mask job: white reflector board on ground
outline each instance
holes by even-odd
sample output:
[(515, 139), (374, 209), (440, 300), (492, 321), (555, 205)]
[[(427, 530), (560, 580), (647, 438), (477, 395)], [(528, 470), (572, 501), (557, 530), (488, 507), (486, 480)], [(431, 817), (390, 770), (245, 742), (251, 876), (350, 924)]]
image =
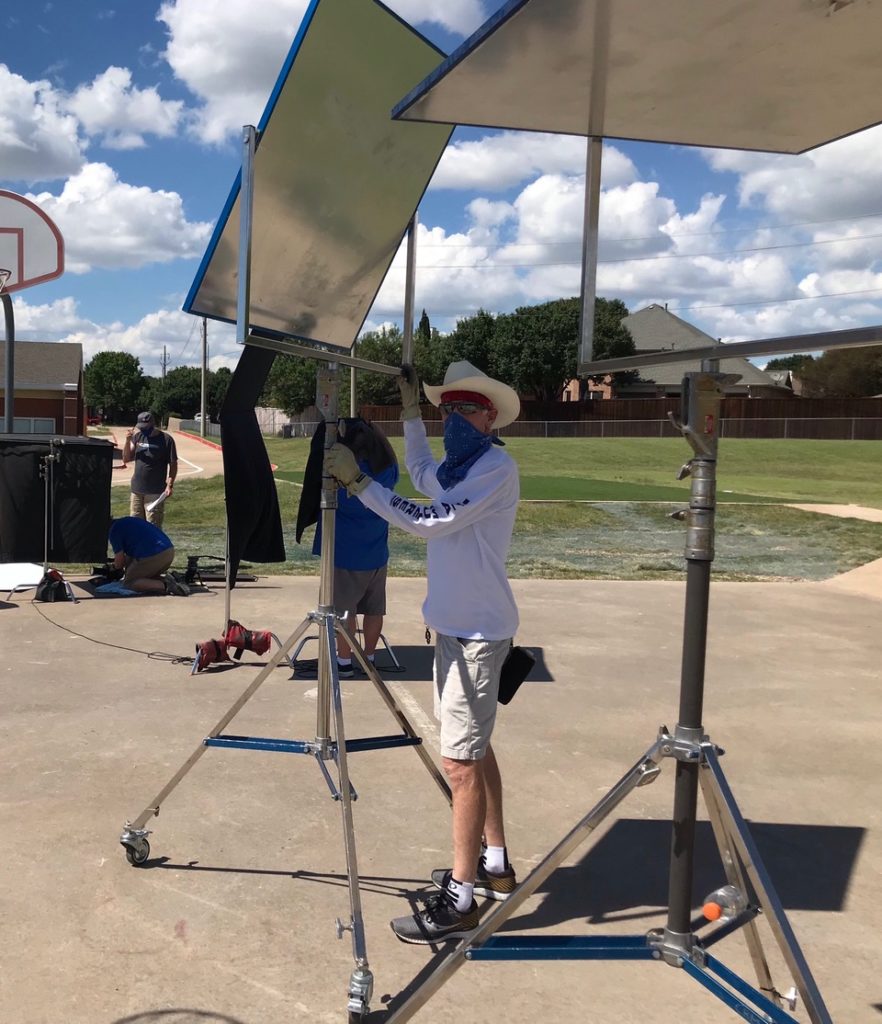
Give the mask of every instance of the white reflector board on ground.
[(877, 0), (554, 0), (510, 0), (434, 72), (395, 107), (395, 116), (425, 121), (796, 154), (882, 121), (882, 60), (878, 54), (882, 37), (882, 4)]
[[(250, 324), (253, 330), (351, 349), (451, 134), (452, 127), (394, 122), (390, 117), (391, 106), (440, 62), (444, 55), (376, 0), (312, 0), (259, 125), (260, 136), (254, 162), (254, 187)], [(237, 319), (239, 224), (239, 183), (237, 179), (184, 305), (187, 312), (233, 322)]]

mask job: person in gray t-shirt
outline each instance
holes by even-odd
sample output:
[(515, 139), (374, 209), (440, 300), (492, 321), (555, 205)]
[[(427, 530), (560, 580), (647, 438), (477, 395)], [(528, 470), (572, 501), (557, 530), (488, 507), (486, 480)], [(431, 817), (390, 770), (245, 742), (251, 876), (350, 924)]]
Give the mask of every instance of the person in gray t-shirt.
[[(163, 520), (165, 499), (172, 495), (178, 467), (178, 462), (175, 442), (171, 436), (157, 428), (153, 414), (147, 410), (137, 416), (137, 427), (127, 431), (122, 457), (124, 464), (135, 462), (131, 485), (130, 515), (145, 519), (161, 529)], [(163, 501), (149, 512), (146, 507), (162, 496)]]

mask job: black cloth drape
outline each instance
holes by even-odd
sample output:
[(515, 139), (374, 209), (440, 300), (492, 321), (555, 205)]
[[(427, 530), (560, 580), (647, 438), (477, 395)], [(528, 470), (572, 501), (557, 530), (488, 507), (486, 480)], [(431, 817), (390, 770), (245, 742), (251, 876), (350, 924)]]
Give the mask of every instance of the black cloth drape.
[(279, 505), (271, 467), (255, 413), (255, 407), (275, 358), (275, 352), (246, 345), (234, 372), (220, 414), (220, 418), (230, 562), (230, 579), (234, 584), (240, 561), (283, 562), (286, 558)]
[(298, 545), (306, 528), (318, 522), (321, 501), (325, 432), (325, 425), (323, 421), (318, 424), (311, 441), (310, 451), (305, 469), (297, 516), (295, 538)]
[(57, 457), (50, 466), (48, 561), (62, 563), (102, 561), (107, 557), (107, 538), (110, 521), (110, 503), (113, 445), (102, 439), (15, 434), (0, 436), (0, 562), (42, 562), (44, 555), (46, 511), (46, 485), (41, 473), (45, 458), (53, 452)]

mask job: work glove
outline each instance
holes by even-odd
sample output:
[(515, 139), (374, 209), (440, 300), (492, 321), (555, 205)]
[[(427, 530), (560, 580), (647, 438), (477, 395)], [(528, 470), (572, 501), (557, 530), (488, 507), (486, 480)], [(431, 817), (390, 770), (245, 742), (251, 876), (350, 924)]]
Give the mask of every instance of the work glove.
[(402, 409), (400, 416), (401, 421), (420, 417), (420, 384), (413, 365), (406, 364), (401, 367), (401, 374), (397, 377), (397, 382), (400, 393)]
[(372, 482), (372, 478), (361, 470), (352, 451), (344, 445), (336, 443), (325, 454), (324, 465), (325, 471), (347, 489), (348, 495), (353, 496), (359, 494)]

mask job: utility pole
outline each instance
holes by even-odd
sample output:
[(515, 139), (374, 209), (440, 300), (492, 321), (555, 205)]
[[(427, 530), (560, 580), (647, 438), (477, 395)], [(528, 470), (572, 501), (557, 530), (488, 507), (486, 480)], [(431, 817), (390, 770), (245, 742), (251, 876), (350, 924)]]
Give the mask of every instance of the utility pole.
[(161, 368), (161, 385), (160, 390), (162, 405), (164, 411), (160, 412), (160, 423), (165, 416), (166, 425), (168, 421), (168, 408), (166, 402), (166, 389), (165, 384), (168, 361), (167, 349), (166, 345), (163, 345), (163, 350), (160, 362)]
[(207, 318), (203, 316), (201, 328), (202, 350), (201, 375), (201, 402), (200, 406), (201, 410), (200, 435), (202, 438), (206, 438), (208, 414), (206, 397), (207, 395), (207, 367), (208, 353), (207, 330)]

